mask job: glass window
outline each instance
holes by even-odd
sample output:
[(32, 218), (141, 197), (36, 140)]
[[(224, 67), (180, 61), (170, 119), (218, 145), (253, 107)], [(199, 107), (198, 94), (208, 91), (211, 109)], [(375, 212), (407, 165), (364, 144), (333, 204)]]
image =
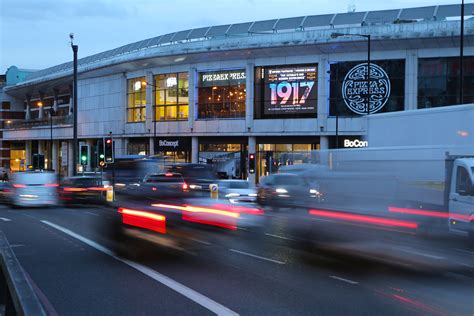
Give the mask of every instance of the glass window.
[(141, 122), (145, 122), (146, 104), (146, 84), (145, 86), (146, 78), (144, 77), (129, 79), (127, 83), (127, 123)]
[(470, 194), (472, 189), (472, 185), (470, 177), (468, 172), (465, 168), (461, 167), (457, 168), (456, 189), (456, 193), (461, 194)]
[(246, 76), (244, 70), (229, 70), (227, 71), (218, 71), (214, 72), (200, 73), (200, 78), (198, 96), (198, 118), (202, 119), (229, 118), (241, 118), (245, 117), (246, 88), (245, 84)]
[(162, 74), (155, 76), (155, 84), (156, 88), (155, 93), (156, 100), (155, 109), (155, 119), (158, 121), (188, 120), (189, 106), (189, 100), (188, 96), (189, 88), (189, 75), (186, 71), (185, 73), (180, 73)]

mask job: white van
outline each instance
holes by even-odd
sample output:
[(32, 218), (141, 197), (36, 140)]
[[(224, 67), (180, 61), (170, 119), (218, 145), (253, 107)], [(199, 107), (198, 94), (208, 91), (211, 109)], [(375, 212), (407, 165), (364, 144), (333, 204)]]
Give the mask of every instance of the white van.
[(13, 174), (12, 179), (12, 186), (11, 203), (15, 206), (30, 206), (34, 207), (39, 206), (52, 206), (57, 205), (58, 201), (57, 195), (58, 181), (58, 177), (54, 172), (36, 171), (29, 171), (25, 172), (18, 172)]

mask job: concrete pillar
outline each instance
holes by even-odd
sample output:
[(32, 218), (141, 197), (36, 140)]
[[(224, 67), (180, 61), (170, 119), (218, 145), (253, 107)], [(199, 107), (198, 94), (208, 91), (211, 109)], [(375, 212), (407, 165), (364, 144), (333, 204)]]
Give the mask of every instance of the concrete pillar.
[[(256, 153), (256, 138), (255, 136), (252, 136), (248, 137), (248, 153)], [(256, 157), (256, 168), (255, 173), (251, 174), (250, 175), (249, 170), (247, 170), (248, 178), (249, 183), (252, 185), (256, 185), (256, 173), (258, 168), (257, 163), (258, 165), (258, 157)]]
[(51, 163), (52, 169), (56, 171), (57, 172), (59, 172), (58, 157), (58, 150), (59, 146), (58, 141), (53, 141), (52, 148), (52, 152)]
[(149, 155), (153, 156), (154, 154), (155, 156), (155, 148), (154, 143), (155, 145), (155, 139), (152, 137), (150, 137), (149, 140)]
[(327, 136), (321, 136), (320, 139), (320, 150), (325, 150), (329, 149), (329, 137)]
[(147, 72), (146, 77), (147, 86), (146, 87), (146, 106), (145, 127), (146, 129), (153, 133), (153, 123), (155, 119), (154, 115), (155, 97), (155, 90), (156, 90), (153, 73), (151, 72)]
[(189, 70), (189, 77), (188, 86), (189, 84), (188, 99), (189, 102), (188, 125), (192, 133), (194, 126), (194, 121), (197, 117), (197, 112), (198, 90), (197, 92), (198, 84), (198, 74), (196, 68), (191, 67)]
[(26, 97), (26, 104), (25, 115), (25, 119), (28, 120), (31, 118), (31, 95), (27, 94)]
[(117, 149), (119, 150), (116, 149), (116, 155), (128, 155), (128, 138), (123, 138), (119, 139), (116, 139), (120, 141), (117, 143), (121, 143), (121, 148)]
[(255, 79), (254, 73), (255, 65), (252, 63), (248, 63), (246, 66), (246, 110), (245, 108), (246, 127), (248, 132), (252, 131), (254, 115), (254, 83)]
[(32, 142), (31, 140), (27, 140), (26, 142), (25, 140), (25, 169), (27, 165), (31, 165), (32, 163)]
[(67, 143), (68, 145), (67, 154), (67, 158), (68, 164), (67, 162), (68, 167), (68, 171), (67, 173), (69, 177), (72, 176), (73, 176), (74, 168), (76, 168), (77, 167), (73, 165), (73, 148), (74, 144), (73, 140), (69, 140)]
[(46, 148), (43, 140), (38, 140), (38, 154), (45, 154), (46, 150)]
[(320, 145), (319, 158), (319, 162), (323, 165), (328, 165), (329, 163), (329, 159), (330, 151), (328, 150), (329, 148), (329, 137), (325, 136), (321, 136), (320, 139)]
[(405, 99), (404, 110), (412, 110), (417, 109), (417, 105), (418, 101), (417, 99), (418, 95), (418, 58), (417, 51), (413, 50), (407, 51), (405, 66), (405, 78), (406, 76), (405, 85)]
[(54, 112), (57, 112), (58, 110), (58, 104), (59, 94), (59, 90), (55, 88), (54, 90), (53, 88), (54, 99), (53, 104), (53, 108)]
[(70, 116), (71, 115), (73, 114), (73, 86), (71, 85), (69, 85), (70, 98), (69, 103), (69, 108), (68, 112)]
[(321, 131), (321, 126), (323, 131), (327, 131), (327, 123), (329, 104), (329, 86), (330, 74), (328, 73), (330, 69), (327, 55), (323, 55), (319, 60), (318, 67), (318, 93), (317, 106), (318, 126), (316, 126), (317, 131)]
[(192, 138), (191, 158), (191, 162), (194, 163), (198, 163), (199, 159), (199, 142), (198, 137), (194, 136)]
[(40, 97), (40, 101), (43, 105), (39, 106), (39, 111), (38, 118), (41, 119), (44, 117), (44, 96), (44, 92), (41, 92), (39, 93)]

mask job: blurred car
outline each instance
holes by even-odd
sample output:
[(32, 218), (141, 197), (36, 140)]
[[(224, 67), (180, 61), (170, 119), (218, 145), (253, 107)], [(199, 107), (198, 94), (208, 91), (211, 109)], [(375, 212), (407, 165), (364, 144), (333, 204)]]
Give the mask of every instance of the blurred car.
[(213, 170), (212, 166), (204, 164), (186, 163), (167, 164), (164, 169), (166, 173), (177, 173), (181, 174), (184, 180), (189, 188), (190, 192), (198, 195), (207, 196), (210, 190), (208, 185), (213, 184), (218, 182), (217, 174)]
[(305, 207), (313, 205), (316, 202), (320, 202), (321, 198), (321, 194), (316, 183), (312, 183), (311, 185), (298, 175), (287, 173), (278, 173), (267, 176), (261, 178), (257, 197), (258, 203), (263, 206), (267, 206), (275, 210), (281, 207)]
[(108, 181), (103, 181), (100, 176), (90, 175), (85, 176), (78, 176), (66, 178), (61, 181), (58, 193), (59, 200), (66, 204), (74, 204), (83, 203), (100, 204), (105, 202), (106, 198), (106, 193), (108, 186)]
[(57, 195), (58, 181), (58, 177), (54, 172), (40, 171), (27, 171), (23, 172), (17, 172), (13, 174), (11, 184), (12, 190), (10, 198), (10, 203), (15, 206), (52, 206), (57, 205), (58, 201)]
[(0, 181), (0, 203), (6, 204), (10, 203), (10, 201), (12, 193), (12, 186), (10, 182), (8, 182)]
[(240, 203), (255, 203), (257, 200), (257, 192), (256, 188), (250, 186), (249, 181), (243, 180), (223, 180), (218, 183), (219, 193), (220, 198), (228, 199), (230, 202), (235, 204)]

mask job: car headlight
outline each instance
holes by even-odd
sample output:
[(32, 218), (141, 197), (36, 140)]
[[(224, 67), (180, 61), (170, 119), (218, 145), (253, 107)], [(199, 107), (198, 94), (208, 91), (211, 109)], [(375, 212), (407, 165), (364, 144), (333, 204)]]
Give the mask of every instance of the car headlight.
[(237, 197), (241, 195), (237, 193), (228, 193), (230, 194), (226, 194), (225, 197), (228, 198)]
[(315, 189), (311, 189), (309, 190), (310, 194), (320, 195), (319, 194), (321, 193), (317, 190)]
[(284, 193), (288, 193), (288, 191), (286, 189), (282, 188), (278, 188), (274, 191), (277, 193), (283, 194)]
[(252, 197), (257, 197), (257, 193), (250, 193), (249, 196)]
[(189, 184), (189, 188), (192, 189), (202, 189), (202, 186), (198, 185), (191, 184), (190, 186)]

